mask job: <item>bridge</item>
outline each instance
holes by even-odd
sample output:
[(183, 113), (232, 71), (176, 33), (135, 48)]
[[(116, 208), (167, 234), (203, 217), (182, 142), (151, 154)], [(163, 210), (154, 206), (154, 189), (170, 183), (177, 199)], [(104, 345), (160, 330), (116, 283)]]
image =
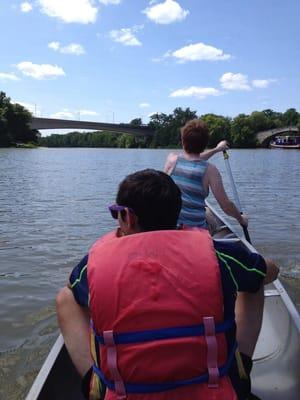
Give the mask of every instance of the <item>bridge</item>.
[(40, 130), (47, 129), (87, 129), (99, 131), (106, 131), (120, 133), (127, 133), (132, 134), (138, 136), (152, 136), (154, 133), (154, 131), (146, 125), (134, 126), (130, 124), (120, 123), (120, 124), (85, 121), (56, 119), (52, 118), (47, 118), (33, 117), (30, 125), (32, 129)]
[(276, 136), (276, 135), (280, 135), (287, 134), (287, 135), (295, 133), (299, 133), (298, 127), (294, 126), (289, 126), (291, 127), (278, 128), (270, 130), (259, 132), (255, 135), (258, 141), (261, 145), (263, 147), (267, 147), (272, 138)]

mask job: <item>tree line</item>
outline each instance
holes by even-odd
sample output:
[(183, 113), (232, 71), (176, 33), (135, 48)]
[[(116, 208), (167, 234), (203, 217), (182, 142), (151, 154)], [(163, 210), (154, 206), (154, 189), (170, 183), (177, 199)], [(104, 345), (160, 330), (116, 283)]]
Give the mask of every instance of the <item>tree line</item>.
[[(129, 134), (119, 134), (111, 132), (92, 132), (88, 133), (72, 132), (64, 135), (54, 134), (39, 139), (39, 144), (43, 146), (54, 147), (91, 147), (146, 148), (175, 148), (180, 147), (180, 129), (185, 123), (191, 119), (200, 117), (208, 126), (210, 133), (209, 147), (214, 147), (220, 140), (224, 139), (228, 140), (232, 147), (243, 148), (250, 148), (259, 147), (255, 136), (258, 132), (282, 127), (295, 126), (300, 130), (300, 114), (293, 108), (288, 109), (286, 112), (282, 113), (268, 109), (261, 111), (254, 111), (250, 115), (240, 114), (233, 118), (216, 115), (211, 113), (198, 116), (196, 111), (190, 110), (190, 108), (183, 109), (178, 106), (171, 114), (159, 113), (152, 115), (148, 125), (154, 132), (153, 136), (144, 136), (140, 137)], [(129, 123), (135, 126), (142, 125), (142, 118), (136, 118)]]
[[(154, 132), (154, 136), (135, 136), (131, 134), (121, 134), (107, 131), (103, 132), (96, 131), (87, 133), (73, 132), (66, 134), (54, 134), (42, 138), (39, 132), (30, 128), (30, 123), (32, 119), (32, 114), (20, 104), (14, 104), (4, 92), (0, 91), (0, 147), (12, 146), (21, 143), (34, 143), (42, 146), (53, 147), (98, 147), (141, 148), (175, 148), (180, 147), (180, 128), (191, 119), (200, 117), (207, 125), (211, 134), (209, 144), (210, 148), (214, 146), (222, 139), (227, 139), (232, 147), (242, 148), (259, 146), (256, 140), (256, 134), (261, 131), (283, 127), (294, 126), (300, 127), (300, 115), (293, 107), (282, 113), (268, 109), (261, 111), (254, 111), (250, 115), (240, 114), (233, 118), (217, 115), (212, 113), (199, 116), (196, 111), (186, 108), (177, 107), (171, 114), (157, 113), (151, 116), (148, 125)], [(133, 126), (142, 126), (142, 118), (135, 118), (129, 123)]]
[(10, 99), (4, 92), (0, 91), (0, 147), (6, 147), (16, 145), (19, 143), (33, 143), (37, 144), (39, 135), (39, 132), (30, 128), (30, 123), (32, 118), (32, 114), (25, 108), (21, 105), (16, 103), (12, 103)]

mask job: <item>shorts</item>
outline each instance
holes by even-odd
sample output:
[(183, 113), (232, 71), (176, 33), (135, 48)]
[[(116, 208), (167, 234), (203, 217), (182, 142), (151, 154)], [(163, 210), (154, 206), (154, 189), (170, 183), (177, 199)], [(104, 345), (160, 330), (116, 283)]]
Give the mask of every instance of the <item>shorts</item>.
[(83, 395), (85, 399), (90, 400), (103, 400), (105, 396), (106, 391), (106, 387), (103, 383), (93, 371), (93, 367), (91, 367), (84, 376), (81, 383), (81, 390)]
[(235, 357), (235, 362), (229, 373), (230, 378), (239, 400), (260, 400), (258, 397), (251, 393), (251, 381), (250, 374), (252, 369), (253, 363), (251, 358), (245, 354), (241, 353), (237, 350)]

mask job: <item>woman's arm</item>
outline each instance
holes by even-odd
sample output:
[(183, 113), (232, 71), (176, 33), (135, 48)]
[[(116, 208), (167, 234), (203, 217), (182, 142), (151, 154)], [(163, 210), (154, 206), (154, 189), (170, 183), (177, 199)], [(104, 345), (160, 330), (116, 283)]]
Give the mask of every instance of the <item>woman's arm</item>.
[(245, 215), (241, 215), (239, 211), (235, 205), (228, 197), (226, 193), (223, 185), (222, 178), (217, 168), (213, 164), (209, 164), (207, 169), (206, 176), (207, 182), (220, 206), (223, 211), (230, 216), (234, 217), (241, 225), (246, 226), (248, 225), (248, 220)]
[(221, 140), (215, 148), (206, 150), (200, 154), (200, 158), (204, 160), (207, 160), (215, 154), (217, 153), (229, 149), (228, 144), (226, 140), (223, 140), (222, 142)]
[(164, 168), (164, 172), (169, 175), (171, 174), (176, 164), (177, 159), (178, 155), (174, 153), (170, 153), (167, 158)]

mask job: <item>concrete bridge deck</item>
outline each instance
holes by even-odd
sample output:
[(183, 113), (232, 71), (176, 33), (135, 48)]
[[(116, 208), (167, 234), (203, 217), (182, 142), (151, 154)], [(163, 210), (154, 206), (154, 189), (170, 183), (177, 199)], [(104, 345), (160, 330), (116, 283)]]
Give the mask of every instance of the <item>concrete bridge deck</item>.
[(33, 117), (31, 123), (31, 129), (43, 130), (44, 129), (87, 129), (120, 133), (127, 133), (132, 134), (138, 136), (151, 136), (155, 133), (147, 125), (135, 126), (128, 124), (121, 124), (107, 123), (86, 121), (72, 120), (68, 120), (48, 118), (43, 118)]

